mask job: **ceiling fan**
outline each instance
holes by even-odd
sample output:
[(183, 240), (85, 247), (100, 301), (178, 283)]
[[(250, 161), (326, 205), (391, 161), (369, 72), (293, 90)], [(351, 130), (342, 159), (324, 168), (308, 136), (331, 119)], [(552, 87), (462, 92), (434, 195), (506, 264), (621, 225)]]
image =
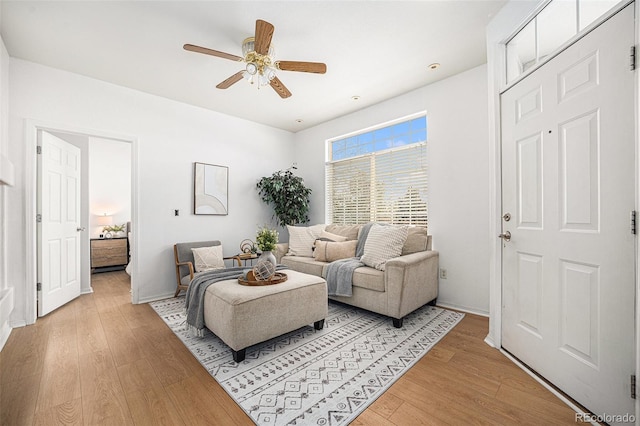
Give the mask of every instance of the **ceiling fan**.
[(274, 61), (273, 56), (273, 49), (271, 42), (274, 31), (273, 25), (263, 20), (256, 20), (255, 37), (249, 37), (243, 41), (242, 46), (243, 57), (207, 48), (189, 44), (183, 46), (185, 50), (206, 54), (247, 64), (244, 70), (240, 71), (215, 86), (220, 89), (226, 89), (237, 82), (244, 78), (248, 79), (250, 83), (255, 84), (259, 87), (269, 85), (283, 98), (291, 97), (291, 93), (276, 75), (276, 70), (318, 73), (323, 75), (326, 71), (325, 63), (292, 61)]

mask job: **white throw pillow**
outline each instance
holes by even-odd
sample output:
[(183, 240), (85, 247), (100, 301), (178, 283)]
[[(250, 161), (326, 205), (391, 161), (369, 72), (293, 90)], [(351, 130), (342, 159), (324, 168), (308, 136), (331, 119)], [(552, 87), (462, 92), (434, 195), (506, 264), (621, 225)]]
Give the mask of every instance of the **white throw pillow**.
[(313, 249), (315, 241), (324, 230), (326, 226), (325, 224), (312, 225), (314, 226), (304, 227), (286, 225), (289, 235), (289, 249), (287, 255), (292, 256), (309, 257), (313, 257)]
[(365, 243), (363, 256), (361, 258), (361, 262), (368, 266), (384, 271), (386, 261), (400, 256), (402, 252), (402, 248), (407, 238), (408, 230), (408, 226), (384, 226), (376, 224), (371, 227)]
[(196, 248), (191, 248), (194, 258), (195, 268), (195, 272), (201, 272), (219, 269), (224, 269), (225, 267), (223, 256), (223, 249), (221, 245), (216, 246)]

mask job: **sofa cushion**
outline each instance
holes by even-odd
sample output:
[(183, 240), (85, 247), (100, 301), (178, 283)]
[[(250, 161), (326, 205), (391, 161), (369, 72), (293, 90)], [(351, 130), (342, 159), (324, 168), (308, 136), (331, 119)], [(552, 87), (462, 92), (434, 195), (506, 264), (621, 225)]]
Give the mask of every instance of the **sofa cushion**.
[(357, 240), (359, 231), (362, 225), (345, 225), (331, 224), (326, 226), (325, 231), (335, 234), (343, 236), (350, 240)]
[(402, 255), (405, 255), (419, 252), (427, 250), (427, 243), (428, 239), (427, 232), (427, 228), (423, 227), (413, 226), (408, 228), (408, 233), (407, 238), (402, 248)]
[(384, 272), (367, 266), (358, 268), (354, 271), (353, 280), (353, 286), (376, 291), (383, 292), (385, 291)]
[(307, 227), (295, 226), (286, 225), (289, 233), (289, 250), (287, 254), (289, 256), (302, 256), (311, 258), (313, 255), (313, 245), (320, 234), (325, 228), (325, 224), (320, 224)]
[(316, 240), (314, 253), (313, 256), (316, 261), (327, 262), (332, 262), (337, 260), (355, 257), (357, 242), (357, 240), (353, 240), (341, 242), (335, 242)]
[(310, 257), (292, 256), (284, 256), (281, 261), (281, 263), (294, 270), (300, 272), (321, 277), (323, 277), (323, 269), (327, 263), (325, 262), (319, 262)]
[(364, 253), (360, 260), (366, 265), (384, 271), (386, 261), (400, 256), (402, 252), (402, 248), (406, 241), (408, 232), (408, 226), (382, 226), (375, 223), (370, 230), (364, 246)]

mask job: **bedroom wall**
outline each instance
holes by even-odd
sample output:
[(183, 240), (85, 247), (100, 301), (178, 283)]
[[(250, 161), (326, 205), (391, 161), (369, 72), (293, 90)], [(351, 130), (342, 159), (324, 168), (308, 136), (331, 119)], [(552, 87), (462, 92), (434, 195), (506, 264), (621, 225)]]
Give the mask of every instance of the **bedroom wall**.
[[(175, 242), (220, 239), (223, 243), (225, 254), (236, 254), (241, 240), (254, 237), (257, 226), (270, 220), (271, 213), (259, 199), (254, 186), (260, 177), (290, 166), (293, 161), (293, 135), (288, 132), (206, 110), (59, 70), (12, 58), (10, 62), (10, 88), (9, 147), (15, 154), (17, 169), (16, 186), (8, 198), (11, 209), (8, 213), (8, 240), (13, 242), (11, 253), (7, 253), (8, 277), (16, 293), (16, 307), (11, 319), (14, 326), (27, 323), (25, 287), (32, 284), (25, 282), (25, 201), (25, 165), (30, 159), (25, 158), (25, 118), (61, 128), (71, 127), (89, 134), (122, 135), (132, 141), (133, 194), (134, 224), (135, 265), (132, 278), (138, 293), (132, 296), (142, 302), (172, 295), (176, 286), (172, 247)], [(229, 214), (225, 216), (193, 216), (193, 161), (229, 166)], [(174, 216), (174, 209), (180, 209), (180, 216)]]
[(296, 158), (300, 175), (312, 189), (311, 208), (311, 223), (325, 222), (325, 194), (324, 189), (326, 148), (325, 140), (422, 111), (427, 111), (429, 174), (428, 204), (429, 208), (429, 233), (433, 235), (433, 247), (440, 252), (440, 267), (447, 269), (448, 278), (440, 281), (438, 304), (487, 315), (489, 311), (489, 255), (488, 251), (489, 193), (487, 92), (487, 67), (483, 65), (463, 73), (356, 112), (300, 132), (295, 135)]
[(98, 225), (98, 217), (106, 213), (110, 215), (114, 225), (124, 224), (131, 220), (131, 143), (92, 137), (89, 140), (89, 163), (90, 167), (89, 180), (90, 232), (91, 238), (98, 238), (102, 231), (103, 226)]

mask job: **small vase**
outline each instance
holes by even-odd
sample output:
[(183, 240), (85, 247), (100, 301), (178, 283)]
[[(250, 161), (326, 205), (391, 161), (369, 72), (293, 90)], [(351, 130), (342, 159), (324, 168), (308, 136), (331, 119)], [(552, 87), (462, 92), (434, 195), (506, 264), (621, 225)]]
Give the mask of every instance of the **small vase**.
[(273, 251), (263, 251), (260, 256), (259, 255), (258, 261), (262, 261), (262, 260), (271, 262), (275, 267), (277, 265), (277, 261), (275, 255), (271, 252)]

